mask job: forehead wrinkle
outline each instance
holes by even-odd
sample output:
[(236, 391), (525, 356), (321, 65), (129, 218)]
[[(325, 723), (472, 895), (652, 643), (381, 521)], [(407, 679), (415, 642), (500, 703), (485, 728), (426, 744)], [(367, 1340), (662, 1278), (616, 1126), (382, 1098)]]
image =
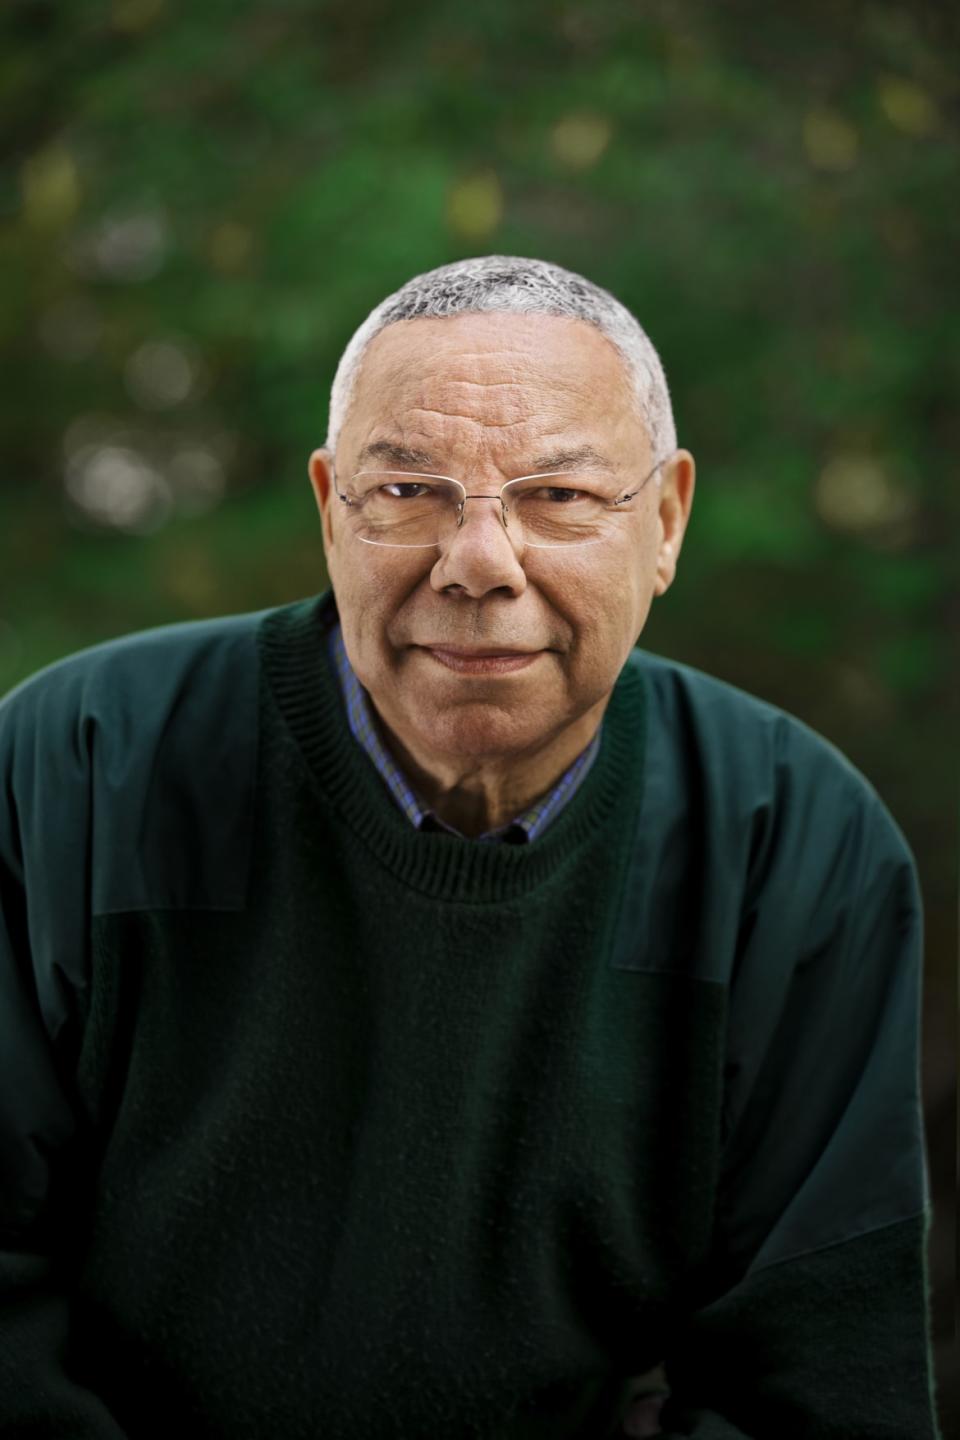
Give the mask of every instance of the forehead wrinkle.
[(498, 430), (512, 428), (521, 425), (529, 425), (531, 421), (531, 416), (513, 420), (498, 421), (456, 414), (449, 411), (426, 406), (418, 406), (411, 409), (410, 414), (438, 415), (447, 420), (462, 421), (478, 427), (482, 430), (493, 429)]
[(554, 395), (558, 392), (577, 394), (582, 390), (582, 377), (558, 375), (542, 376), (522, 375), (506, 380), (463, 378), (444, 372), (438, 375), (405, 375), (401, 379), (421, 391), (427, 388), (440, 388), (442, 394), (450, 393), (454, 399), (463, 394), (465, 398), (473, 392), (505, 391), (514, 393), (519, 401), (529, 404), (531, 396), (540, 397)]
[[(432, 401), (444, 395), (443, 384), (460, 389), (462, 395), (486, 391), (492, 397), (515, 386), (526, 402), (528, 389), (570, 396), (594, 405), (598, 372), (603, 372), (606, 391), (620, 395), (632, 406), (634, 394), (620, 353), (605, 334), (583, 321), (566, 317), (477, 314), (441, 318), (415, 317), (388, 326), (372, 339), (358, 377), (354, 404), (368, 385), (373, 394), (391, 392), (395, 399), (419, 394)], [(557, 343), (557, 327), (561, 327), (564, 343)]]
[[(409, 345), (395, 342), (410, 338), (390, 334), (403, 326), (387, 328), (372, 344), (370, 359), (375, 361), (360, 374), (356, 401), (369, 411), (391, 412), (395, 421), (417, 414), (474, 422), (501, 431), (526, 422), (535, 428), (563, 430), (568, 406), (579, 412), (595, 407), (596, 399), (591, 392), (598, 359), (605, 362), (607, 355), (587, 357), (593, 361), (571, 368), (566, 353), (559, 360), (532, 344), (526, 348), (505, 348), (501, 341), (480, 351), (418, 345), (411, 355)], [(602, 336), (603, 352), (615, 353)], [(378, 343), (387, 343), (377, 354)]]
[(394, 412), (403, 411), (405, 422), (416, 426), (419, 417), (431, 432), (437, 421), (446, 426), (468, 426), (490, 431), (508, 431), (526, 427), (539, 436), (550, 431), (564, 431), (572, 424), (581, 425), (586, 407), (580, 403), (570, 403), (565, 392), (559, 386), (549, 390), (539, 386), (517, 385), (464, 385), (454, 382), (440, 390), (420, 384), (409, 392), (411, 404), (392, 406)]
[(446, 373), (442, 378), (451, 385), (485, 389), (504, 388), (529, 388), (528, 384), (521, 379), (499, 380), (481, 380), (457, 377)]
[[(488, 378), (474, 366), (468, 374), (461, 363), (450, 363), (441, 355), (408, 358), (392, 357), (380, 366), (380, 375), (375, 369), (361, 377), (358, 387), (358, 395), (368, 387), (381, 392), (385, 389), (397, 399), (405, 394), (430, 392), (454, 399), (477, 392), (514, 391), (519, 401), (529, 404), (531, 394), (547, 395), (559, 392), (577, 394), (583, 391), (586, 371), (551, 365), (532, 367), (528, 362), (505, 367), (503, 354), (492, 354), (487, 358), (494, 371)], [(461, 362), (464, 357), (457, 355), (454, 362)]]
[(414, 354), (399, 354), (389, 346), (361, 376), (357, 396), (365, 421), (357, 438), (369, 444), (382, 437), (407, 451), (406, 465), (422, 465), (428, 473), (475, 469), (478, 465), (491, 466), (507, 475), (542, 473), (586, 463), (618, 472), (626, 462), (624, 424), (633, 417), (633, 407), (621, 405), (618, 385), (606, 404), (594, 385), (596, 361), (606, 361), (606, 352), (572, 374), (566, 365), (537, 367), (537, 351), (505, 350), (501, 344), (486, 351), (428, 351), (420, 345)]

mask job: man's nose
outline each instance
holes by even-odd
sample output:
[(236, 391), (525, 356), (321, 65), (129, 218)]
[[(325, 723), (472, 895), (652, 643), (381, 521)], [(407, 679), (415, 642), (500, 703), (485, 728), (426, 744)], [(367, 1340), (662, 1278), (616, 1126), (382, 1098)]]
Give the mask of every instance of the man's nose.
[(454, 587), (474, 598), (479, 598), (493, 590), (504, 589), (515, 595), (522, 593), (526, 585), (526, 578), (514, 539), (503, 524), (500, 496), (495, 494), (467, 497), (462, 520), (441, 542), (441, 552), (432, 572), (431, 581), (436, 591)]

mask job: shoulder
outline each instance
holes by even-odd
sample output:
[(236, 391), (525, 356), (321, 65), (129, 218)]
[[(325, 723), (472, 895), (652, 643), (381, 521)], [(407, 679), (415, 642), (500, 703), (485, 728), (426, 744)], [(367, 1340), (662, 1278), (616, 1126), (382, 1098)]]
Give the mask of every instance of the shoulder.
[(798, 717), (757, 696), (694, 667), (637, 648), (627, 664), (642, 677), (648, 714), (647, 737), (661, 765), (670, 757), (673, 765), (716, 797), (740, 809), (745, 798), (751, 804), (776, 798), (781, 804), (798, 801), (801, 793), (821, 793), (835, 805), (842, 802), (881, 805), (873, 784), (837, 746)]
[[(629, 672), (642, 683), (645, 713), (644, 795), (632, 861), (630, 891), (634, 896), (631, 934), (670, 935), (683, 930), (681, 949), (698, 972), (721, 980), (728, 973), (750, 915), (763, 906), (780, 936), (832, 922), (859, 896), (879, 894), (893, 882), (916, 909), (915, 863), (903, 834), (871, 782), (829, 739), (781, 708), (696, 668), (637, 649), (628, 662)], [(658, 954), (641, 962), (656, 967), (669, 963)]]
[[(94, 911), (202, 897), (208, 888), (197, 847), (219, 853), (231, 819), (239, 821), (248, 813), (256, 760), (258, 704), (257, 633), (265, 612), (160, 627), (91, 647), (40, 670), (0, 701), (0, 773), (9, 801), (4, 828), (16, 827), (16, 835), (0, 836), (10, 854), (34, 857), (34, 868), (62, 845), (79, 857), (86, 849), (93, 879)], [(174, 876), (171, 856), (182, 852), (185, 859)]]
[(34, 673), (0, 700), (0, 735), (8, 740), (27, 731), (36, 736), (36, 727), (57, 730), (87, 720), (120, 732), (135, 717), (139, 722), (173, 705), (184, 690), (207, 683), (212, 696), (218, 692), (216, 682), (253, 655), (256, 628), (267, 611), (252, 614), (164, 626), (123, 636), (79, 651)]

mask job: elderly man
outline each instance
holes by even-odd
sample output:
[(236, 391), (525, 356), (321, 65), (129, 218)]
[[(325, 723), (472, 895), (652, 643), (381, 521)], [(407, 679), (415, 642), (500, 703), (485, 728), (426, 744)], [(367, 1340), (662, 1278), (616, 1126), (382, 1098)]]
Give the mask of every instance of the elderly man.
[(654, 600), (672, 584), (694, 493), (694, 461), (676, 442), (662, 367), (637, 321), (605, 290), (545, 262), (487, 256), (421, 275), (380, 305), (351, 340), (334, 382), (328, 443), (309, 459), (333, 593), (254, 615), (172, 627), (98, 647), (33, 677), (0, 710), (0, 972), (3, 1056), (0, 1434), (53, 1440), (166, 1439), (182, 1427), (207, 1440), (400, 1440), (592, 1440), (627, 1433), (719, 1440), (931, 1440), (933, 1421), (924, 1246), (930, 1216), (917, 1081), (921, 922), (914, 867), (902, 836), (868, 782), (829, 744), (788, 715), (700, 672), (634, 648)]

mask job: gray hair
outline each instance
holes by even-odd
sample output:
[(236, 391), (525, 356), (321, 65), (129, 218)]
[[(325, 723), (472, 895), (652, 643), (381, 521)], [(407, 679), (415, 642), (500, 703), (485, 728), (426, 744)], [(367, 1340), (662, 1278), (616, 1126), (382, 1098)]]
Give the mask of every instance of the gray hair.
[(631, 312), (609, 292), (581, 276), (555, 264), (532, 258), (491, 255), (458, 261), (414, 277), (378, 305), (356, 331), (343, 352), (331, 388), (327, 446), (333, 452), (353, 396), (363, 356), (374, 337), (390, 325), (404, 320), (484, 312), (553, 315), (577, 319), (595, 326), (611, 341), (626, 363), (654, 455), (663, 459), (676, 448), (676, 434), (668, 388), (660, 358), (645, 332)]

